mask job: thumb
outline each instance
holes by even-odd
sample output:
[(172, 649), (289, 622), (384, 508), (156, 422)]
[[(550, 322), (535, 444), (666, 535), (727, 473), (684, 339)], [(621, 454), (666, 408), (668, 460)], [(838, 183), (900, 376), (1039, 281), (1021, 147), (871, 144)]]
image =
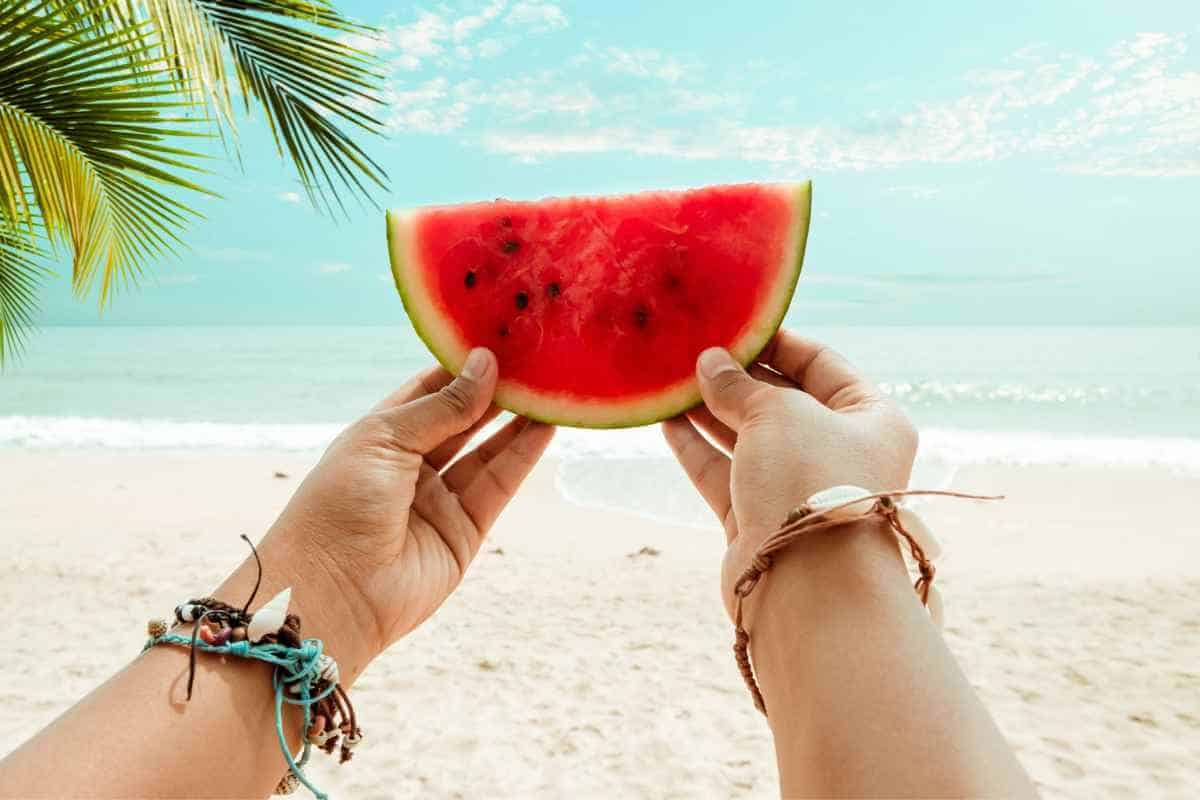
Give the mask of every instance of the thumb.
[(727, 351), (721, 348), (709, 348), (700, 354), (697, 363), (697, 371), (700, 390), (705, 404), (716, 417), (736, 432), (747, 421), (748, 407), (753, 397), (772, 388), (751, 377)]
[(486, 348), (476, 348), (470, 352), (459, 375), (438, 391), (388, 410), (384, 415), (399, 446), (415, 452), (428, 453), (450, 438), (466, 430), (483, 416), (490, 406), (495, 390), (498, 374), (496, 357)]

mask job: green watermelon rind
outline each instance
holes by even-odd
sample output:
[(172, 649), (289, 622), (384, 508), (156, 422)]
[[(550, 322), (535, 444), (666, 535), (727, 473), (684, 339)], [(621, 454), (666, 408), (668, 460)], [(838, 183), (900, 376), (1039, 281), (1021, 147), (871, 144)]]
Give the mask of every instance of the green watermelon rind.
[[(549, 424), (596, 429), (626, 428), (652, 424), (678, 415), (698, 405), (701, 399), (695, 377), (690, 377), (672, 386), (628, 401), (552, 395), (501, 381), (496, 389), (495, 403), (502, 408), (529, 419)], [(451, 325), (444, 324), (431, 301), (421, 302), (420, 295), (425, 294), (422, 275), (414, 255), (408, 251), (413, 239), (407, 233), (414, 214), (428, 209), (417, 209), (412, 212), (389, 210), (386, 215), (387, 236), (392, 275), (403, 304), (417, 334), (441, 365), (454, 375), (460, 371), (470, 347), (459, 341)], [(793, 297), (802, 269), (811, 217), (811, 181), (787, 185), (794, 211), (792, 235), (775, 289), (763, 304), (761, 322), (750, 326), (728, 349), (743, 367), (753, 362), (781, 326)]]

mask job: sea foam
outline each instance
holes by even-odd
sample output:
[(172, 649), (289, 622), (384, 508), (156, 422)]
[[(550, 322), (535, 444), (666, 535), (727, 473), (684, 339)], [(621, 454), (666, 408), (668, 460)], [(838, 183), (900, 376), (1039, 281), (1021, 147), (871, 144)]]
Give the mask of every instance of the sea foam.
[[(30, 449), (59, 449), (88, 448), (131, 450), (177, 449), (215, 449), (305, 451), (324, 448), (343, 427), (342, 423), (234, 423), (63, 416), (0, 416), (0, 446)], [(1029, 432), (1013, 432), (926, 428), (921, 430), (921, 461), (957, 466), (972, 464), (1069, 465), (1104, 467), (1162, 467), (1190, 474), (1200, 474), (1200, 439), (1180, 437), (1108, 437)], [(599, 431), (564, 429), (557, 433), (550, 454), (562, 460), (672, 460), (672, 456), (657, 426), (627, 430)]]

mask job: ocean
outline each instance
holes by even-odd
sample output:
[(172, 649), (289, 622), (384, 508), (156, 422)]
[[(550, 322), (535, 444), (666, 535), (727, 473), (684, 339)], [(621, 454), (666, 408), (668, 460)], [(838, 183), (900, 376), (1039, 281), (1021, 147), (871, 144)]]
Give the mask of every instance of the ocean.
[[(24, 356), (0, 373), (0, 448), (224, 449), (318, 450), (344, 425), (433, 359), (408, 327), (95, 327), (47, 327), (35, 333)], [(838, 348), (905, 408), (923, 433), (914, 485), (945, 484), (964, 463), (1073, 464), (1134, 467), (1159, 466), (1200, 476), (1200, 328), (1070, 327), (839, 327), (812, 329), (789, 321), (789, 325)], [(551, 452), (560, 459), (559, 484), (563, 492), (581, 503), (623, 507), (687, 522), (706, 520), (655, 428), (621, 431), (561, 431)]]

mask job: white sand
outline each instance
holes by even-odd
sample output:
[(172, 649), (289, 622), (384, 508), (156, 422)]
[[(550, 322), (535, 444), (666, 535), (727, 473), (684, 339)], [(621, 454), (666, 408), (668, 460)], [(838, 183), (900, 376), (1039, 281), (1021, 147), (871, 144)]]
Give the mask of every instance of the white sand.
[[(313, 777), (339, 797), (770, 797), (778, 792), (767, 726), (750, 705), (730, 656), (731, 634), (715, 589), (721, 535), (569, 506), (553, 490), (553, 464), (545, 464), (500, 523), (463, 586), (433, 620), (372, 665), (353, 691), (370, 741), (341, 769), (318, 757)], [(991, 507), (942, 502), (927, 513), (948, 548), (938, 576), (948, 597), (948, 641), (1047, 797), (1193, 797), (1200, 778), (1200, 531), (1190, 503), (1200, 497), (1200, 480), (1153, 472), (1047, 468), (973, 468), (958, 475), (957, 488), (1007, 491), (1011, 500)], [(164, 615), (184, 596), (205, 592), (244, 555), (238, 532), (259, 533), (268, 525), (315, 456), (291, 454), (51, 452), (0, 451), (0, 613), (8, 655), (0, 691), (0, 755), (10, 750), (139, 651), (146, 618)], [(629, 556), (644, 545), (660, 554)]]

